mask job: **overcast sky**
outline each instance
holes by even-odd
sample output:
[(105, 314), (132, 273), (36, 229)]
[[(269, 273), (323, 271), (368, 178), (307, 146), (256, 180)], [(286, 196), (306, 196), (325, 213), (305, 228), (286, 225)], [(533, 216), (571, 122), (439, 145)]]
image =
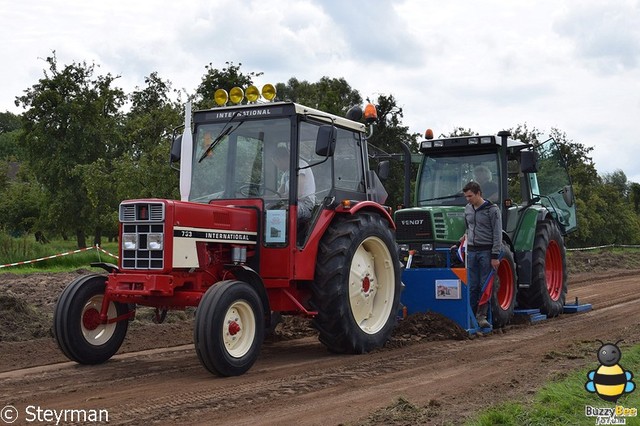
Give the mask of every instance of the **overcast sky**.
[(365, 98), (390, 93), (404, 109), (404, 123), (413, 132), (423, 133), (428, 126), (438, 135), (462, 126), (487, 135), (524, 123), (547, 134), (553, 127), (565, 132), (569, 139), (595, 149), (592, 153), (599, 174), (623, 170), (630, 181), (640, 182), (640, 143), (637, 139), (640, 116), (640, 0), (548, 0), (526, 1), (496, 0), (409, 0), (403, 1), (351, 0), (196, 0), (190, 1), (140, 0), (23, 0), (19, 1), (0, 0), (0, 111), (23, 112), (14, 105), (15, 98), (38, 81), (47, 65), (43, 60), (55, 49), (59, 65), (85, 61), (99, 65), (97, 73), (120, 75), (117, 84), (127, 92), (144, 85), (144, 78), (155, 71), (175, 87), (193, 93), (209, 64), (222, 69), (227, 61), (242, 63), (241, 72), (263, 72), (257, 84), (285, 82), (292, 77), (314, 83), (324, 76), (344, 79)]

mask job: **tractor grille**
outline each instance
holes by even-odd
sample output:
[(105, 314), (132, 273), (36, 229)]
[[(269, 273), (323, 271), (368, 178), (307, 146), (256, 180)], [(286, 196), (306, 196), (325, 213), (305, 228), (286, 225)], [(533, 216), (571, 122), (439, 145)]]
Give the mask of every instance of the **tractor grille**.
[(414, 241), (418, 240), (425, 241), (433, 240), (433, 235), (430, 215), (428, 211), (412, 210), (403, 211), (401, 210), (396, 212), (395, 220), (396, 224), (396, 239), (399, 241)]
[(444, 213), (438, 212), (433, 214), (434, 229), (435, 233), (437, 239), (446, 239), (447, 235), (447, 226), (446, 226)]
[[(164, 265), (164, 204), (158, 203), (139, 202), (141, 203), (121, 204), (119, 216), (122, 223), (121, 250), (121, 264), (123, 269), (162, 269)], [(135, 241), (135, 248), (127, 248), (127, 241)], [(158, 237), (161, 242), (158, 248)], [(152, 241), (156, 246), (152, 247)]]
[(136, 203), (132, 204), (120, 204), (120, 213), (119, 218), (120, 222), (134, 222), (139, 221), (152, 222), (150, 221), (160, 222), (164, 221), (164, 204), (160, 203)]

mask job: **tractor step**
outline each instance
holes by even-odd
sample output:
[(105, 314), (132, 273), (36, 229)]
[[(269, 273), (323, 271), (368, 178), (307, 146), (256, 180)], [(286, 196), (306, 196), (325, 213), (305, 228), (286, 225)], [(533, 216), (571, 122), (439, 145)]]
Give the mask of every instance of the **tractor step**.
[(565, 304), (563, 308), (563, 313), (573, 313), (584, 312), (592, 310), (592, 305), (590, 304)]
[(529, 322), (533, 324), (547, 319), (547, 315), (541, 313), (539, 309), (514, 309), (514, 315), (528, 316)]
[[(514, 315), (528, 316), (529, 323), (534, 323), (548, 319), (546, 314), (541, 313), (539, 309), (514, 309)], [(585, 304), (576, 303), (572, 304), (565, 304), (563, 307), (563, 313), (566, 314), (585, 312), (589, 311), (593, 308), (591, 304)]]

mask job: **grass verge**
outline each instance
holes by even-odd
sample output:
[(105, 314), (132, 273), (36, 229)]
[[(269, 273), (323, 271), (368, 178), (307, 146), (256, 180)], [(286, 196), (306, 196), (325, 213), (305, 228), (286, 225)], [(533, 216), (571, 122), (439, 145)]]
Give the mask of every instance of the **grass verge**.
[[(589, 393), (585, 388), (588, 372), (596, 369), (600, 366), (597, 362), (584, 369), (569, 372), (563, 379), (551, 382), (539, 390), (530, 402), (508, 401), (487, 408), (465, 422), (465, 426), (551, 426), (613, 424), (610, 418), (598, 423), (598, 418), (586, 415), (586, 407), (609, 408), (622, 407), (630, 409), (640, 409), (640, 390), (637, 389), (640, 375), (640, 344), (629, 347), (621, 347), (622, 357), (619, 363), (625, 370), (632, 373), (636, 389), (630, 393), (623, 395), (616, 404), (602, 400), (594, 393)], [(452, 425), (461, 424), (462, 420), (435, 421), (431, 418), (438, 416), (440, 408), (438, 402), (432, 400), (426, 406), (419, 406), (400, 396), (394, 403), (385, 408), (375, 411), (365, 419), (351, 426), (435, 424)], [(640, 416), (634, 417), (619, 417), (615, 420), (625, 419), (625, 425), (640, 425)]]
[[(46, 244), (37, 243), (33, 237), (12, 238), (0, 235), (0, 266), (25, 261), (30, 261), (51, 256), (58, 255), (54, 258), (16, 266), (9, 266), (0, 268), (0, 273), (66, 272), (83, 268), (90, 269), (90, 262), (100, 262), (117, 263), (117, 259), (92, 247), (87, 250), (76, 253), (70, 253), (77, 250), (75, 240), (56, 240)], [(118, 242), (103, 243), (102, 248), (112, 254), (118, 254)], [(69, 253), (65, 255), (61, 253)]]
[[(598, 368), (599, 364), (595, 363), (588, 368), (570, 373), (565, 379), (550, 383), (537, 392), (531, 404), (508, 402), (487, 409), (465, 424), (469, 426), (486, 426), (490, 425), (519, 426), (550, 425), (548, 426), (611, 424), (617, 423), (598, 423), (599, 418), (586, 416), (586, 407), (608, 408), (623, 407), (637, 410), (640, 406), (640, 393), (637, 389), (638, 384), (636, 378), (632, 379), (636, 385), (636, 389), (630, 393), (622, 395), (616, 404), (602, 400), (594, 393), (590, 393), (585, 390), (588, 372)], [(640, 344), (626, 348), (621, 348), (622, 354), (620, 365), (627, 371), (633, 372), (634, 376), (640, 371)], [(617, 417), (626, 420), (626, 425), (640, 425), (640, 417)]]

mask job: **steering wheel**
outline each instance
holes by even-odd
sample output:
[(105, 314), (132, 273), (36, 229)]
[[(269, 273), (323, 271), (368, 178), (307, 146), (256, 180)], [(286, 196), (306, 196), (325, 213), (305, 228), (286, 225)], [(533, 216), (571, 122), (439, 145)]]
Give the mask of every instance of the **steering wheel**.
[(263, 186), (259, 183), (243, 182), (236, 192), (246, 197), (253, 196), (264, 195), (265, 191), (268, 191), (274, 194), (280, 196), (276, 190)]

